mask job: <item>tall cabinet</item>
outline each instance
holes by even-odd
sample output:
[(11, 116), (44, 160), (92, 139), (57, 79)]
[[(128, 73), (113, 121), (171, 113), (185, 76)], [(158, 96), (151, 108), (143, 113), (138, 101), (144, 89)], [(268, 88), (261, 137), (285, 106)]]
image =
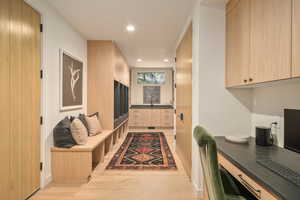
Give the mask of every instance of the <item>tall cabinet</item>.
[(110, 130), (114, 129), (114, 81), (117, 81), (129, 87), (130, 81), (130, 70), (125, 59), (117, 45), (112, 41), (88, 41), (88, 103), (87, 105), (89, 113), (99, 112), (100, 120), (104, 128)]
[[(226, 24), (227, 33), (226, 42), (226, 87), (233, 87), (266, 82), (292, 78), (292, 3), (296, 4), (293, 9), (297, 9), (299, 2), (291, 0), (230, 0), (227, 5)], [(294, 51), (298, 51), (298, 44), (294, 41)], [(294, 66), (294, 74), (297, 74), (298, 70), (296, 63)], [(299, 31), (294, 23), (294, 33)], [(299, 18), (298, 14), (294, 13), (294, 19)], [(297, 36), (294, 35), (294, 40), (297, 41)]]
[(242, 85), (248, 82), (249, 76), (249, 62), (250, 56), (249, 52), (250, 48), (250, 0), (245, 0), (239, 1), (232, 1), (228, 4), (226, 12), (226, 21), (227, 25), (226, 34), (226, 42), (227, 40), (226, 49), (226, 67), (226, 84), (229, 88), (231, 86)]
[(0, 107), (1, 134), (0, 147), (1, 156), (0, 159), (0, 199), (11, 200), (23, 200), (27, 198), (40, 187), (40, 89), (41, 43), (40, 22), (41, 18), (39, 14), (22, 0), (1, 0), (0, 5)]

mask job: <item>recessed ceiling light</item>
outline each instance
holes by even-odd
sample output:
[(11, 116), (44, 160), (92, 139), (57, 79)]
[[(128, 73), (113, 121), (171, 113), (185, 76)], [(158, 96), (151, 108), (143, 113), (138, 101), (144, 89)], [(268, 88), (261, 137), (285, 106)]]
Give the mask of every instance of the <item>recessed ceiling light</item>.
[(142, 59), (139, 58), (138, 60), (137, 58), (137, 62), (142, 62)]
[(135, 30), (135, 26), (131, 25), (128, 25), (126, 28), (128, 32), (134, 32)]
[(167, 62), (165, 63), (169, 62), (169, 59), (164, 59), (164, 62)]

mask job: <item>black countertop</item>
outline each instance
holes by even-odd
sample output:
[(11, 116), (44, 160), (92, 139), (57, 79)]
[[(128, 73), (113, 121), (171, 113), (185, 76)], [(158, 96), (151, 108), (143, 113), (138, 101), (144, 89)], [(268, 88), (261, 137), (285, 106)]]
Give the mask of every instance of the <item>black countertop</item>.
[(216, 141), (219, 152), (231, 162), (235, 165), (246, 174), (252, 178), (267, 189), (276, 195), (284, 200), (300, 200), (300, 187), (299, 187), (291, 182), (267, 169), (256, 162), (257, 159), (265, 158), (269, 158), (278, 163), (298, 173), (300, 173), (300, 154), (275, 146), (267, 147), (263, 147), (255, 145), (255, 139), (251, 137), (249, 144), (237, 144), (226, 141), (224, 137), (216, 137)]
[(173, 109), (173, 106), (171, 105), (133, 105), (129, 108), (134, 109)]

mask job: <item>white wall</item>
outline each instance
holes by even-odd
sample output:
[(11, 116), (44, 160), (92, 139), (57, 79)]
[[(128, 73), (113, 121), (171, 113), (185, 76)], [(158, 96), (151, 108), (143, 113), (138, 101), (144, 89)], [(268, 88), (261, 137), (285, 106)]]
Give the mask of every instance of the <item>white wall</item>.
[(165, 72), (166, 76), (166, 81), (164, 84), (160, 85), (161, 87), (161, 97), (160, 104), (163, 105), (173, 105), (173, 75), (172, 68), (133, 68), (131, 71), (131, 99), (131, 105), (143, 105), (143, 84), (137, 84), (137, 72)]
[(269, 126), (273, 122), (278, 122), (277, 130), (275, 127), (272, 132), (277, 135), (278, 141), (279, 146), (283, 147), (284, 143), (284, 121), (283, 117), (284, 113), (283, 113), (285, 108), (294, 109), (300, 109), (300, 83), (297, 79), (296, 81), (282, 82), (282, 81), (266, 86), (259, 87), (254, 89), (253, 107), (252, 122), (252, 129), (251, 131), (253, 136), (255, 137), (255, 126)]
[[(36, 0), (26, 0), (29, 4), (41, 13), (44, 26), (43, 41), (43, 66), (44, 70), (43, 91), (43, 103), (42, 107), (44, 119), (44, 123), (42, 133), (41, 159), (44, 164), (44, 168), (41, 181), (43, 187), (51, 181), (51, 158), (50, 149), (53, 145), (53, 137), (52, 130), (59, 121), (66, 116), (75, 115), (86, 112), (87, 86), (86, 76), (87, 50), (87, 45), (86, 40), (73, 29), (46, 1)], [(81, 59), (84, 63), (84, 74), (83, 78), (84, 98), (84, 105), (83, 109), (69, 112), (59, 112), (59, 49), (61, 48), (65, 50), (77, 58)]]
[[(233, 135), (244, 136), (249, 136), (251, 128), (252, 89), (239, 89), (229, 90), (225, 89), (225, 5), (210, 5), (201, 3), (198, 4), (193, 17), (194, 34), (193, 43), (193, 119), (193, 127), (200, 125), (204, 127), (211, 133), (216, 136)], [(192, 154), (192, 180), (196, 188), (202, 190), (202, 177), (201, 164), (199, 160), (198, 146), (193, 139)]]

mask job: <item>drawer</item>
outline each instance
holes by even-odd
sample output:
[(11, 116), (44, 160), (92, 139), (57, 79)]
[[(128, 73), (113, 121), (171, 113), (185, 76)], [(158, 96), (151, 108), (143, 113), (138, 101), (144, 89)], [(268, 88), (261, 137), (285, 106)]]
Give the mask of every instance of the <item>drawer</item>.
[(230, 162), (222, 155), (219, 152), (218, 155), (218, 160), (220, 165), (224, 168), (242, 184), (258, 199), (261, 200), (278, 200), (281, 198), (277, 198), (272, 194), (260, 185), (257, 183), (251, 178), (244, 173), (238, 168)]

